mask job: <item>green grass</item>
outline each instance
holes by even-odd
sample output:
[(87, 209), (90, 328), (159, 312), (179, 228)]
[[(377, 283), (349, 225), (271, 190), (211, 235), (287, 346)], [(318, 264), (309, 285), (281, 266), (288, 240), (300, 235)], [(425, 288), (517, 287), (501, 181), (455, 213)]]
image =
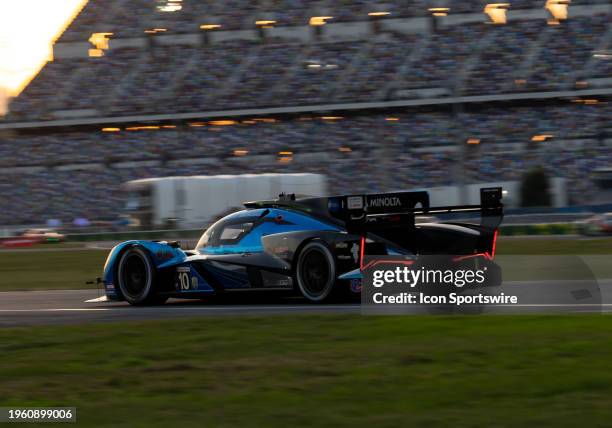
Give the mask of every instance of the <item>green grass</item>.
[(501, 237), (497, 246), (497, 254), (502, 255), (568, 255), (587, 254), (591, 255), (612, 254), (612, 238), (587, 238), (579, 237), (535, 238), (507, 238)]
[(83, 242), (48, 242), (44, 243), (35, 244), (31, 246), (19, 247), (15, 247), (10, 250), (13, 251), (21, 251), (26, 252), (34, 250), (45, 250), (54, 251), (58, 249), (73, 249), (84, 248), (87, 244)]
[(519, 281), (552, 279), (565, 280), (573, 279), (612, 278), (612, 265), (609, 260), (609, 256), (612, 252), (612, 238), (554, 238), (550, 239), (540, 238), (502, 238), (498, 241), (496, 262), (502, 267), (504, 281)]
[(80, 289), (88, 287), (85, 282), (101, 275), (102, 270), (108, 251), (98, 250), (87, 250), (53, 251), (49, 250), (31, 251), (16, 250), (14, 251), (0, 253), (0, 290), (73, 289)]
[(129, 426), (291, 427), (308, 426), (340, 427), (455, 426), (608, 426), (612, 417), (612, 372), (609, 365), (612, 358), (612, 320), (607, 316), (524, 316), (422, 317), (312, 316), (253, 318), (203, 318), (174, 321), (75, 326), (0, 329), (0, 406), (77, 406), (80, 425)]
[[(72, 248), (68, 251), (51, 251), (52, 248), (66, 248), (61, 243), (56, 246), (44, 246), (44, 250), (38, 251), (27, 251), (19, 250), (1, 252), (0, 257), (0, 290), (77, 289), (86, 287), (85, 282), (101, 275), (101, 271), (108, 252), (103, 250), (84, 250), (80, 251)], [(499, 241), (497, 254), (503, 256), (536, 254), (543, 255), (612, 254), (612, 238), (597, 238), (593, 239), (575, 238), (554, 239), (534, 238), (503, 238)], [(612, 264), (605, 263), (602, 274), (607, 277), (612, 270)], [(506, 279), (515, 279), (511, 276), (505, 275)], [(509, 274), (511, 269), (506, 269), (505, 273)], [(516, 278), (522, 280), (524, 275)]]

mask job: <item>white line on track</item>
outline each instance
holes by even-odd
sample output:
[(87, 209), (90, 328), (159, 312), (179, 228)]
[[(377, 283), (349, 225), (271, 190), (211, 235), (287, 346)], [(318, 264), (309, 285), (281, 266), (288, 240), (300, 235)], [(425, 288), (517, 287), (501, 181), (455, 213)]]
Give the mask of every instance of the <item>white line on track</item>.
[[(219, 306), (177, 306), (167, 305), (169, 306), (153, 307), (138, 307), (137, 310), (142, 311), (154, 311), (162, 313), (162, 312), (171, 310), (190, 311), (194, 310), (205, 311), (211, 311), (220, 310), (224, 311), (245, 310), (298, 310), (320, 310), (355, 309), (360, 308), (360, 305), (329, 305), (311, 306), (307, 305), (299, 306), (244, 306), (237, 305)], [(136, 308), (132, 309), (128, 306), (121, 306), (114, 308), (107, 308), (110, 309), (135, 310)]]
[(44, 309), (0, 309), (0, 313), (21, 312), (77, 312), (98, 311), (108, 311), (112, 309), (108, 308), (46, 308)]
[(176, 310), (183, 311), (239, 311), (245, 311), (274, 310), (278, 311), (287, 310), (318, 310), (322, 309), (327, 310), (360, 308), (360, 305), (345, 305), (323, 306), (308, 306), (228, 306), (214, 307), (180, 306), (152, 307), (142, 307), (131, 309), (127, 306), (114, 307), (108, 308), (54, 308), (32, 309), (0, 309), (0, 313), (21, 312), (76, 312), (99, 311), (126, 310), (155, 312), (162, 313)]
[(100, 297), (91, 299), (84, 301), (84, 303), (89, 303), (106, 302), (110, 300), (105, 295)]
[[(358, 304), (354, 305), (312, 305), (304, 304), (306, 305), (285, 306), (281, 305), (273, 306), (250, 306), (230, 305), (215, 307), (210, 306), (208, 307), (192, 307), (188, 306), (180, 307), (169, 307), (167, 308), (180, 309), (220, 309), (224, 310), (231, 309), (247, 309), (251, 310), (255, 309), (257, 310), (261, 309), (266, 310), (276, 310), (289, 309), (293, 310), (308, 309), (335, 309), (358, 308), (362, 306)], [(153, 309), (152, 307), (147, 309)]]
[(612, 304), (603, 304), (605, 303), (599, 304), (596, 303), (592, 304), (581, 304), (579, 303), (573, 304), (568, 304), (495, 304), (487, 305), (485, 306), (506, 307), (612, 307)]
[(12, 293), (13, 294), (18, 294), (41, 293), (53, 294), (58, 293), (93, 292), (100, 291), (102, 294), (102, 287), (98, 290), (94, 288), (82, 288), (78, 289), (56, 289), (34, 290), (12, 290), (0, 291), (0, 296), (4, 293), (8, 294)]

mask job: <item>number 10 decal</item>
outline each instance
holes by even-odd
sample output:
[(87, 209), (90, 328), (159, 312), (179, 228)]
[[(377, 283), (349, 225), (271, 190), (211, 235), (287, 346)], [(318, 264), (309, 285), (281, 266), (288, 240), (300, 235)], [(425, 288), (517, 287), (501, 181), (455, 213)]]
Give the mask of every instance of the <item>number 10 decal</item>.
[(190, 274), (190, 267), (177, 267), (177, 274), (178, 280), (176, 286), (177, 289), (183, 290), (197, 289), (198, 285), (197, 277), (192, 277)]

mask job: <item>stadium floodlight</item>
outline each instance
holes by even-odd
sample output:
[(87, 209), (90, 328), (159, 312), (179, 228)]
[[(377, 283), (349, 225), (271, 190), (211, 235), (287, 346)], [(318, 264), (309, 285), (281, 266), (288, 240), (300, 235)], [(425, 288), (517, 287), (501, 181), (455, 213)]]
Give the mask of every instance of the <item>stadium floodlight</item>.
[(368, 16), (375, 17), (387, 16), (390, 15), (390, 12), (378, 11), (380, 12), (372, 12), (368, 13)]
[(554, 135), (550, 134), (541, 134), (537, 135), (534, 135), (531, 139), (532, 142), (543, 142), (554, 137)]
[(574, 86), (577, 88), (587, 88), (589, 85), (588, 81), (584, 80), (577, 80), (576, 82), (575, 80)]
[(307, 68), (312, 69), (337, 69), (339, 65), (335, 64), (322, 64), (312, 61), (307, 61)]
[(182, 5), (181, 4), (182, 0), (170, 0), (162, 4), (158, 5), (157, 8), (158, 11), (166, 13), (169, 13), (178, 11), (182, 9)]
[(155, 34), (160, 33), (167, 32), (167, 29), (165, 28), (154, 28), (145, 30), (143, 31), (147, 34)]
[(325, 25), (327, 20), (333, 19), (333, 17), (331, 16), (314, 16), (316, 17), (311, 17), (309, 20), (309, 25), (312, 26), (321, 26)]
[(603, 59), (612, 59), (612, 51), (595, 51), (592, 56), (594, 57), (592, 58)]
[(213, 30), (220, 29), (221, 27), (221, 25), (217, 24), (202, 24), (204, 25), (200, 25), (200, 29), (205, 30)]
[(507, 24), (507, 10), (511, 5), (508, 3), (491, 3), (486, 5), (483, 11), (491, 19), (487, 23), (499, 25)]
[(93, 33), (88, 40), (93, 45), (98, 49), (106, 50), (109, 49), (109, 38), (115, 33), (109, 32), (102, 32), (98, 33)]
[(440, 7), (436, 7), (432, 8), (427, 9), (431, 12), (434, 17), (442, 17), (447, 16), (450, 10), (450, 8)]
[(286, 150), (288, 151), (279, 151), (278, 154), (278, 161), (281, 163), (288, 163), (292, 161), (294, 153), (291, 151)]
[(109, 50), (109, 40), (113, 33), (109, 32), (101, 32), (99, 33), (93, 33), (88, 40), (95, 48), (93, 49), (89, 49), (88, 53), (90, 57), (100, 57), (104, 55), (104, 51)]
[(568, 9), (570, 0), (547, 0), (544, 8), (547, 9), (553, 18), (553, 20), (549, 21), (549, 24), (558, 23), (558, 21), (566, 20), (568, 17)]
[(157, 130), (161, 127), (154, 125), (144, 125), (142, 126), (135, 126), (124, 128), (128, 131), (132, 131), (149, 130)]
[(258, 20), (254, 22), (258, 27), (263, 28), (273, 28), (274, 26), (277, 22), (276, 20)]

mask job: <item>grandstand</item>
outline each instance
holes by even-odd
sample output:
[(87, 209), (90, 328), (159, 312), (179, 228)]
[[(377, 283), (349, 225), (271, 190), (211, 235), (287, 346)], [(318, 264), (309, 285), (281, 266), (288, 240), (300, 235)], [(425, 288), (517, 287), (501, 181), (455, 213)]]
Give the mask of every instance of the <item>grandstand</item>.
[[(554, 176), (566, 177), (571, 204), (598, 202), (590, 180), (593, 169), (612, 167), (612, 59), (612, 6), (606, 1), (573, 1), (566, 20), (554, 20), (544, 1), (520, 0), (511, 3), (504, 26), (491, 24), (480, 1), (393, 0), (388, 2), (311, 0), (213, 1), (91, 0), (55, 45), (55, 57), (10, 106), (10, 112), (0, 123), (0, 191), (3, 196), (0, 224), (36, 224), (55, 217), (67, 222), (74, 218), (113, 219), (124, 202), (119, 185), (130, 179), (169, 175), (251, 172), (314, 172), (327, 174), (334, 192), (376, 191), (463, 183), (516, 180), (529, 168), (542, 165)], [(88, 41), (94, 33), (109, 33), (109, 49), (94, 46)], [(322, 25), (311, 25), (311, 17), (331, 17)], [(442, 16), (432, 16), (433, 8), (444, 8)]]

